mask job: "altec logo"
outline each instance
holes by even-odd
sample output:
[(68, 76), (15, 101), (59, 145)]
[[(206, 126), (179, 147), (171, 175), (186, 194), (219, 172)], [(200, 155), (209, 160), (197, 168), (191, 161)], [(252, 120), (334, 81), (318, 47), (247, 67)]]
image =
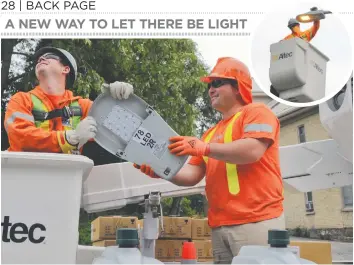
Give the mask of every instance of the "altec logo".
[(323, 74), (323, 70), (315, 61), (311, 60), (311, 63), (316, 70), (320, 73)]
[(285, 53), (281, 53), (280, 55), (273, 55), (272, 58), (273, 61), (284, 59), (292, 57), (292, 52), (283, 52)]
[[(10, 221), (10, 217), (8, 216), (4, 216), (4, 220), (1, 224), (2, 228), (2, 242), (6, 242), (7, 243), (11, 242), (18, 243), (22, 243), (26, 241), (27, 239), (32, 243), (37, 244), (41, 243), (45, 240), (45, 236), (43, 236), (43, 232), (41, 237), (37, 235), (40, 234), (38, 233), (46, 231), (46, 227), (42, 224), (38, 223), (32, 224), (34, 225), (28, 226), (23, 223), (11, 223)], [(34, 235), (36, 234), (37, 236)]]

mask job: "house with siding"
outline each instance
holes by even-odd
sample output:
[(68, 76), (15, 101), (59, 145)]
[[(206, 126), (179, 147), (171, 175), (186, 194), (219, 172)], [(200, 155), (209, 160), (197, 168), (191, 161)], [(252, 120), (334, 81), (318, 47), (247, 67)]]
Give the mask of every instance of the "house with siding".
[[(286, 187), (284, 193), (285, 199), (284, 203), (286, 223), (286, 228), (295, 231), (300, 235), (318, 238), (352, 240), (353, 218), (353, 190), (352, 185), (346, 187), (326, 189), (303, 193)], [(262, 102), (268, 105), (278, 117), (281, 123), (280, 138), (280, 145), (284, 146), (297, 144), (311, 141), (315, 141), (329, 139), (330, 137), (322, 125), (320, 119), (318, 106), (299, 108), (281, 104), (268, 96), (254, 83), (254, 90), (253, 94), (255, 102)]]

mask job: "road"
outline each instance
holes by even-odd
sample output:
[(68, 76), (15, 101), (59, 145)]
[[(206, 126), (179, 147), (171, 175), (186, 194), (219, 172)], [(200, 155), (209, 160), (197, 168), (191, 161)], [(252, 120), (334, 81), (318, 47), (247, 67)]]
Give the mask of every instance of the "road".
[[(331, 242), (332, 256), (332, 260), (335, 261), (353, 261), (353, 243), (340, 242), (334, 241), (329, 241)], [(302, 238), (296, 237), (291, 237), (291, 240), (298, 241), (319, 241), (315, 239)]]

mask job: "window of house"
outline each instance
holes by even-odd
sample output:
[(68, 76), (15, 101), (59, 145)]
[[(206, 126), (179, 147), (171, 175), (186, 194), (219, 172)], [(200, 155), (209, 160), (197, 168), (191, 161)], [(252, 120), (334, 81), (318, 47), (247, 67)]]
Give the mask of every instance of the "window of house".
[(353, 207), (353, 186), (351, 185), (347, 186), (342, 187), (343, 204), (344, 208), (348, 208)]
[(306, 142), (305, 132), (305, 128), (304, 125), (300, 125), (299, 127), (298, 125), (298, 133), (299, 143), (302, 143)]
[[(314, 208), (312, 192), (308, 192), (306, 193), (305, 194), (305, 203), (306, 211), (307, 213), (311, 213), (314, 212)], [(306, 138), (305, 129), (304, 125), (300, 125), (299, 127), (298, 125), (298, 135), (299, 143), (304, 143), (306, 142)]]
[(313, 201), (312, 192), (306, 192), (305, 195), (305, 201), (306, 211), (307, 213), (311, 213), (314, 212), (314, 208)]

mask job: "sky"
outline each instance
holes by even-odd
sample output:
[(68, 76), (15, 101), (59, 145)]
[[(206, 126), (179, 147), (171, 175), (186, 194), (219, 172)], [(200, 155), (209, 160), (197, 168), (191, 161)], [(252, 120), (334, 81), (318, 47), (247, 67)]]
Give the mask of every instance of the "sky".
[(191, 39), (197, 43), (197, 47), (207, 64), (211, 67), (213, 67), (219, 57), (228, 56), (235, 57), (243, 61), (249, 61), (249, 45), (251, 44), (250, 40), (246, 38), (236, 37), (225, 37), (219, 38), (214, 37), (210, 38), (201, 38)]

